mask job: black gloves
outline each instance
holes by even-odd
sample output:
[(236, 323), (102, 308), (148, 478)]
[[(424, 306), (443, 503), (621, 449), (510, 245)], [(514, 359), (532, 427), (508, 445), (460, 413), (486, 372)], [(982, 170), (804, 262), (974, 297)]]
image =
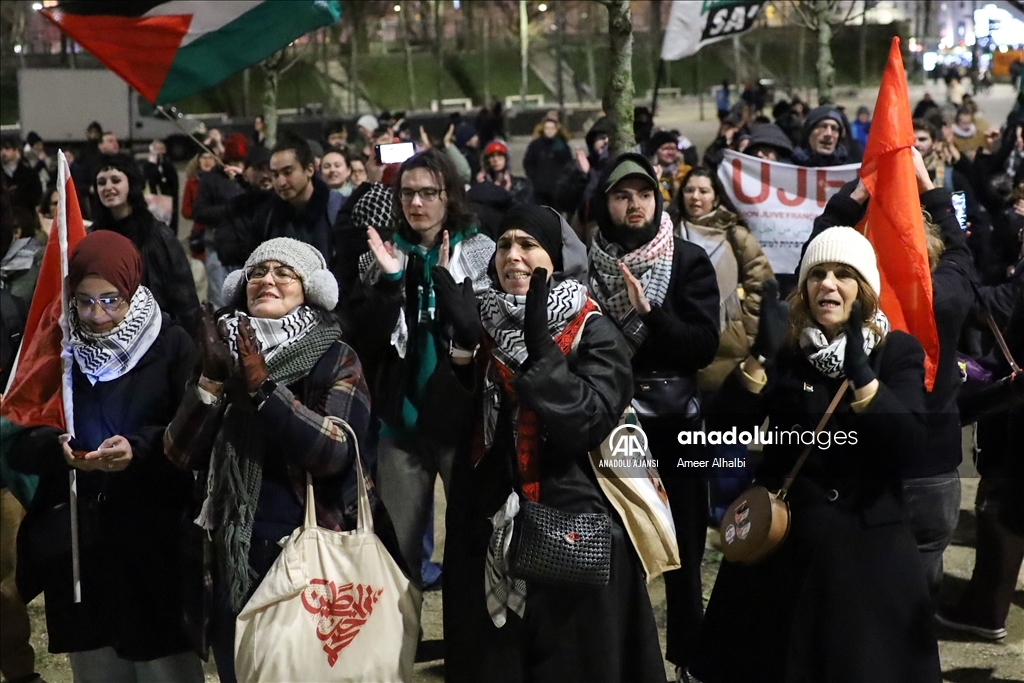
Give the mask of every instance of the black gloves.
[(435, 265), (431, 270), (436, 301), (444, 323), (451, 327), (451, 340), (455, 346), (467, 350), (475, 349), (479, 345), (481, 336), (481, 325), (478, 304), (472, 285), (471, 279), (467, 277), (461, 285), (456, 283), (447, 268)]
[(788, 324), (789, 308), (788, 303), (779, 299), (779, 291), (778, 282), (774, 279), (768, 279), (763, 286), (758, 331), (750, 351), (751, 355), (764, 363), (772, 362), (784, 346)]
[(864, 350), (863, 319), (862, 305), (858, 299), (852, 303), (850, 315), (843, 327), (846, 339), (846, 347), (844, 365), (844, 372), (854, 389), (861, 388), (872, 382), (877, 377), (869, 364), (868, 357)]
[(547, 280), (548, 274), (545, 268), (536, 268), (531, 278), (529, 290), (526, 296), (524, 320), (524, 336), (529, 358), (535, 359), (541, 356), (553, 342), (548, 327), (548, 315), (547, 308), (549, 289)]

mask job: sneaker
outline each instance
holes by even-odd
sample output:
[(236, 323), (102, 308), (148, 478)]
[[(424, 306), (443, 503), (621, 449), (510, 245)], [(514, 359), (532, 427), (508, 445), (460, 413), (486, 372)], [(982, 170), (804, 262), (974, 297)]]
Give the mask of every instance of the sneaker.
[(1001, 640), (1007, 636), (1007, 631), (1005, 627), (990, 628), (969, 622), (966, 618), (962, 618), (961, 615), (955, 614), (955, 610), (949, 607), (940, 607), (936, 612), (935, 618), (939, 623), (948, 628), (959, 631), (967, 632), (988, 640)]

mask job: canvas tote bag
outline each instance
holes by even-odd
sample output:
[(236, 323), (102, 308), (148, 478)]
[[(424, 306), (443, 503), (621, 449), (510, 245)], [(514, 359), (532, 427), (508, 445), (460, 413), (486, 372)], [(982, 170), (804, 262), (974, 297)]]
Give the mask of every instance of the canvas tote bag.
[(590, 455), (590, 461), (601, 489), (619, 516), (640, 559), (648, 582), (665, 572), (681, 567), (675, 527), (666, 491), (651, 455), (646, 438), (632, 407), (627, 407), (613, 431)]
[[(239, 682), (346, 681), (393, 683), (412, 680), (413, 666), (419, 632), (420, 592), (403, 573), (375, 533), (361, 459), (356, 445), (358, 504), (358, 528), (350, 532), (334, 532), (317, 526), (312, 479), (307, 474), (306, 520), (285, 542), (282, 552), (236, 620), (235, 665)], [(347, 431), (354, 444), (359, 444), (349, 424), (335, 418), (334, 423)]]

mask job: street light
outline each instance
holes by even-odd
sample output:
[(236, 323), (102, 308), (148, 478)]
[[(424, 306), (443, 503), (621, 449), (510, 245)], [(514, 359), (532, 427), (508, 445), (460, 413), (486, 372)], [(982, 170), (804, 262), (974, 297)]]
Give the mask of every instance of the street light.
[(544, 12), (548, 9), (547, 5), (542, 3), (538, 7), (539, 12)]
[(42, 3), (38, 2), (32, 4), (32, 8), (34, 11), (38, 11), (42, 9), (43, 7)]
[(394, 4), (394, 11), (397, 12), (401, 12), (401, 5), (396, 4), (395, 6)]
[(18, 44), (17, 43), (14, 47), (14, 52), (17, 54), (21, 54), (22, 50), (22, 45)]

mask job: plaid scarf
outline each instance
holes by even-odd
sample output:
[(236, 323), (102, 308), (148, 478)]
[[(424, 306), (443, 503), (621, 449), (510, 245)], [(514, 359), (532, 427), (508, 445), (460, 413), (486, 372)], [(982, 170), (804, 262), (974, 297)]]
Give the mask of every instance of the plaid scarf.
[(623, 263), (640, 282), (648, 301), (653, 305), (660, 305), (664, 302), (671, 278), (674, 252), (673, 224), (668, 214), (663, 212), (660, 227), (654, 239), (636, 250), (622, 254), (622, 246), (608, 242), (599, 232), (590, 251), (590, 290), (603, 311), (610, 314), (619, 324), (634, 309), (629, 301), (625, 278), (619, 270), (619, 263)]
[(92, 385), (113, 380), (127, 373), (135, 367), (159, 336), (162, 325), (162, 314), (150, 290), (140, 285), (131, 299), (128, 311), (124, 319), (108, 332), (94, 333), (88, 330), (78, 316), (77, 307), (73, 305), (69, 306), (71, 347), (74, 358), (83, 373)]
[[(540, 465), (539, 461), (540, 425), (538, 417), (532, 409), (520, 403), (512, 381), (515, 373), (526, 358), (525, 342), (522, 337), (522, 319), (525, 312), (525, 297), (497, 293), (496, 297), (485, 296), (481, 304), (482, 321), (486, 332), (478, 362), (484, 366), (484, 413), (481, 427), (474, 436), (471, 459), (475, 466), (493, 443), (497, 417), (503, 399), (510, 401), (514, 412), (512, 422), (516, 427), (516, 463), (521, 489), (528, 499), (537, 503), (539, 499)], [(568, 279), (549, 293), (549, 329), (556, 345), (564, 355), (568, 355), (588, 315), (597, 310), (596, 304), (586, 294), (582, 284)], [(558, 290), (565, 288), (556, 304), (552, 307), (552, 300)], [(501, 313), (486, 310), (488, 298)], [(512, 365), (507, 365), (501, 358), (507, 359)], [(517, 320), (519, 329), (514, 329)]]
[[(303, 337), (316, 326), (320, 319), (316, 312), (308, 306), (300, 305), (280, 319), (249, 317), (249, 322), (260, 343), (260, 348), (265, 360), (269, 362), (275, 356)], [(238, 361), (235, 339), (237, 338), (240, 312), (236, 312), (221, 317), (227, 329), (227, 344), (233, 358)]]
[[(800, 336), (799, 343), (801, 349), (813, 367), (823, 374), (831, 378), (845, 377), (843, 366), (846, 352), (846, 341), (845, 333), (840, 333), (830, 343), (818, 327), (805, 327)], [(881, 336), (870, 326), (866, 324), (863, 328), (865, 353), (869, 355), (888, 333), (891, 325), (880, 309), (871, 322), (882, 332)]]

